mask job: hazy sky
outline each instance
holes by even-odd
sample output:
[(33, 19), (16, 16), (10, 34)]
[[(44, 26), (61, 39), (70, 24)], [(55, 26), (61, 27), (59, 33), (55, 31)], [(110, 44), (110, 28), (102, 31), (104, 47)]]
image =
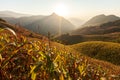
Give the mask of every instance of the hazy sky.
[(59, 4), (63, 4), (67, 7), (68, 11), (68, 15), (64, 17), (76, 17), (82, 19), (87, 19), (96, 15), (103, 14), (114, 14), (120, 16), (120, 0), (0, 0), (0, 11), (5, 10), (9, 10), (23, 13), (44, 15), (49, 15), (53, 12), (54, 12), (55, 7)]

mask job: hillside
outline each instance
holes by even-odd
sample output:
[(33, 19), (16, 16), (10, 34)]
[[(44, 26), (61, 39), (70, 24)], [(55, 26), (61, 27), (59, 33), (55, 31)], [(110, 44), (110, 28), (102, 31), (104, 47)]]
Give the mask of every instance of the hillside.
[(120, 20), (118, 20), (116, 21), (110, 22), (102, 24), (99, 26), (95, 26), (87, 27), (79, 29), (76, 30), (69, 34), (62, 34), (64, 35), (54, 37), (54, 40), (58, 41), (56, 40), (58, 40), (62, 42), (64, 44), (70, 45), (71, 44), (75, 44), (80, 42), (91, 41), (102, 41), (115, 42), (120, 43)]
[[(12, 38), (10, 37), (14, 34), (11, 34), (5, 31), (0, 29), (0, 73), (0, 79), (3, 80), (7, 80), (14, 79), (18, 80), (20, 79), (27, 80), (25, 79), (31, 80), (35, 80), (46, 79), (44, 80), (53, 79), (59, 80), (68, 79), (79, 79), (79, 78), (87, 80), (90, 79), (95, 80), (100, 79), (103, 77), (113, 79), (119, 78), (118, 74), (120, 74), (120, 67), (112, 64), (108, 62), (98, 60), (87, 57), (83, 55), (78, 51), (75, 48), (75, 50), (69, 46), (67, 46), (48, 40), (42, 40), (38, 38), (27, 37), (23, 34), (19, 35), (18, 37), (18, 34), (20, 34), (19, 31), (15, 30), (15, 28), (15, 26), (10, 24), (7, 22), (3, 20), (0, 20), (0, 28), (3, 26), (6, 26), (13, 29), (16, 33), (17, 35), (17, 39), (16, 37)], [(21, 27), (17, 27), (19, 28), (20, 31), (21, 29)], [(114, 77), (112, 76), (113, 74), (114, 76)]]
[(87, 27), (92, 26), (98, 26), (104, 23), (115, 21), (120, 19), (120, 17), (113, 15), (109, 15), (107, 16), (103, 14), (99, 15), (98, 15), (92, 18), (82, 25), (83, 26), (89, 26)]
[(115, 64), (120, 65), (120, 60), (119, 62), (120, 54), (120, 44), (116, 43), (107, 42), (97, 41), (93, 41), (89, 42), (85, 42), (73, 45), (71, 47), (83, 54), (88, 56), (94, 58), (107, 61), (112, 63)]
[(10, 17), (1, 17), (4, 19), (9, 22), (13, 24), (17, 24), (23, 26), (23, 27), (35, 32), (40, 34), (47, 35), (48, 31), (49, 32), (53, 35), (57, 35), (63, 33), (61, 34), (69, 32), (75, 29), (75, 26), (69, 21), (62, 17), (57, 15), (57, 14), (54, 13), (48, 16), (44, 16), (40, 15), (36, 16), (22, 17), (18, 18)]
[(71, 45), (72, 44), (76, 44), (81, 42), (90, 41), (102, 41), (115, 42), (120, 43), (120, 32), (116, 32), (114, 33), (105, 34), (99, 35), (74, 35), (68, 34), (64, 34), (60, 36), (54, 37), (53, 41), (54, 40), (57, 41), (57, 40), (63, 43), (64, 44)]
[(87, 27), (79, 29), (76, 30), (71, 33), (73, 34), (78, 34), (76, 35), (83, 34), (90, 34), (88, 35), (95, 34), (105, 34), (117, 32), (120, 32), (120, 20), (115, 21), (102, 24), (99, 26), (95, 26)]

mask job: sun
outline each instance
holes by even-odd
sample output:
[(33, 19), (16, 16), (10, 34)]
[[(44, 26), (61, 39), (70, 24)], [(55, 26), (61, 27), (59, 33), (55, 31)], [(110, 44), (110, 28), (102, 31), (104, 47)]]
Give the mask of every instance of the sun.
[(59, 4), (55, 6), (54, 12), (60, 16), (67, 16), (68, 14), (68, 9), (66, 5), (64, 4)]

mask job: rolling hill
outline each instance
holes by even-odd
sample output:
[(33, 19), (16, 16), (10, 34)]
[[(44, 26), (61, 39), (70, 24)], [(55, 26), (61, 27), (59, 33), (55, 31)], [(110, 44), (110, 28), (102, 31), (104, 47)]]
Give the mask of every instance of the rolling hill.
[(92, 41), (88, 42), (85, 42), (76, 44), (71, 46), (73, 48), (81, 53), (90, 57), (98, 59), (103, 60), (110, 62), (114, 64), (120, 65), (119, 56), (120, 58), (120, 44), (118, 43), (105, 42), (99, 41)]

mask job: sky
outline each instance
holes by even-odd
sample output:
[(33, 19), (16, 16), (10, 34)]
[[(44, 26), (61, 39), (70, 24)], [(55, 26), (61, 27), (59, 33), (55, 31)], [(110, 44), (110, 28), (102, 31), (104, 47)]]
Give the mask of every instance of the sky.
[[(6, 10), (15, 11), (15, 12), (31, 14), (38, 15), (48, 15), (52, 14), (55, 10), (56, 6), (60, 4), (64, 4), (65, 8), (67, 8), (67, 15), (63, 16), (69, 18), (71, 17), (78, 18), (85, 20), (86, 20), (92, 17), (100, 14), (104, 14), (108, 15), (113, 14), (119, 16), (120, 16), (120, 0), (0, 0), (0, 11)], [(64, 9), (61, 13), (63, 12), (64, 14), (65, 10)]]

